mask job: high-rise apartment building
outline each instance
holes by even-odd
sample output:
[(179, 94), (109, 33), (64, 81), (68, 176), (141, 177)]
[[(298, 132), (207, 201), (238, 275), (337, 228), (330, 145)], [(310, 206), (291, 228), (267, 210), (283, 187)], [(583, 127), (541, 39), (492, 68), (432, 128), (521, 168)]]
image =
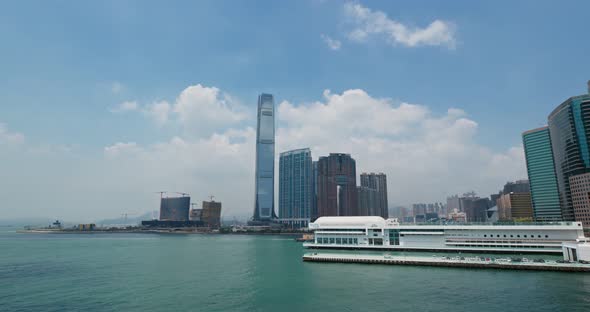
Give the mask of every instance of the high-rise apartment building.
[(590, 94), (586, 94), (579, 96), (571, 97), (555, 108), (548, 118), (548, 123), (555, 167), (558, 188), (561, 205), (561, 214), (564, 221), (573, 221), (575, 218), (569, 179), (572, 176), (588, 172), (590, 171)]
[(367, 216), (380, 216), (387, 219), (389, 215), (388, 211), (387, 182), (386, 175), (383, 173), (374, 174), (376, 173), (362, 173), (360, 176), (361, 187), (370, 188), (376, 190), (377, 199), (375, 203), (372, 207), (369, 207)]
[(312, 210), (312, 205), (314, 197), (313, 186), (313, 166), (310, 148), (304, 148), (281, 153), (279, 160), (279, 219), (281, 223), (294, 227), (306, 227), (309, 223)]
[(311, 209), (310, 218), (312, 222), (315, 221), (318, 217), (318, 182), (317, 184), (318, 178), (318, 161), (312, 161), (312, 205)]
[(257, 127), (256, 144), (255, 184), (255, 203), (253, 221), (260, 222), (266, 222), (277, 217), (274, 210), (274, 173), (275, 137), (274, 100), (272, 95), (268, 94), (261, 94), (258, 99)]
[(160, 209), (160, 221), (189, 221), (190, 200), (190, 196), (183, 196), (181, 197), (165, 197), (161, 198)]
[(539, 128), (527, 131), (522, 134), (528, 175), (534, 219), (538, 221), (555, 221), (562, 220), (557, 178), (556, 174), (549, 128), (546, 126)]
[(379, 193), (376, 189), (364, 186), (357, 186), (358, 208), (358, 214), (362, 216), (380, 216), (378, 209)]
[(328, 156), (320, 157), (318, 161), (317, 193), (318, 199), (318, 217), (325, 216), (352, 216), (359, 215), (357, 194), (356, 177), (356, 164), (354, 159), (348, 154), (336, 153), (332, 153)]

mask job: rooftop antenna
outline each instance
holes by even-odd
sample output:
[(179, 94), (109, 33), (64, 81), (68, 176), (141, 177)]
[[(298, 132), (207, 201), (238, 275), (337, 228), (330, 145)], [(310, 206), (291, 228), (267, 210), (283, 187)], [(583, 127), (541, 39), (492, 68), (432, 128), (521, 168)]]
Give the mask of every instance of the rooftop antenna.
[(214, 202), (214, 196), (213, 195), (209, 195), (210, 201), (213, 202)]

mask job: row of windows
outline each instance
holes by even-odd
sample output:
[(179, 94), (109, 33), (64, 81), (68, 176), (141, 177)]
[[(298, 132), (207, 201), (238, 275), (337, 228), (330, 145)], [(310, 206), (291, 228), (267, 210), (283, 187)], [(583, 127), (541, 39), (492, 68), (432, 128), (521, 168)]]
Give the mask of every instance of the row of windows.
[[(489, 235), (490, 239), (491, 238), (495, 236), (492, 234)], [(536, 236), (534, 235), (530, 235), (530, 238), (534, 238)], [(518, 235), (516, 235), (517, 238), (520, 238), (521, 236), (519, 233)], [(497, 238), (501, 237), (501, 235), (497, 234), (496, 236)], [(502, 236), (505, 238), (509, 237), (505, 234)], [(509, 235), (510, 238), (513, 238), (514, 236), (515, 235)], [(527, 234), (522, 237), (526, 238), (528, 238)], [(542, 238), (542, 235), (539, 235), (536, 237), (541, 238)], [(486, 234), (482, 235), (485, 237), (488, 237), (488, 235)], [(547, 235), (545, 235), (545, 238), (549, 238), (549, 236)]]
[(333, 244), (352, 245), (357, 245), (358, 243), (358, 238), (317, 238), (317, 243), (320, 244)]
[[(461, 244), (459, 245), (454, 245), (452, 246), (459, 247), (469, 247), (486, 248), (484, 247), (491, 248), (513, 248), (516, 246), (501, 245), (495, 246), (497, 245), (475, 245), (465, 244)], [(517, 246), (518, 248), (537, 249), (542, 249), (546, 247), (542, 246)]]

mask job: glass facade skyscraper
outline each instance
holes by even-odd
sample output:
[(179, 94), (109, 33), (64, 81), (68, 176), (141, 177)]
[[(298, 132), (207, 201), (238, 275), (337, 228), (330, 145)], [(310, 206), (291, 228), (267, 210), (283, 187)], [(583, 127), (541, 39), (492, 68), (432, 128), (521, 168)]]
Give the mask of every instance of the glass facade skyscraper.
[(550, 135), (549, 128), (546, 126), (524, 132), (522, 136), (525, 153), (526, 163), (529, 180), (534, 219), (538, 221), (554, 221), (562, 219), (557, 177), (556, 175)]
[(258, 99), (257, 122), (256, 151), (255, 182), (255, 203), (253, 221), (268, 221), (276, 217), (274, 209), (274, 171), (275, 139), (274, 99), (272, 95), (268, 94), (261, 94)]
[(306, 148), (281, 153), (279, 160), (279, 218), (281, 223), (296, 227), (306, 227), (309, 223), (312, 210), (312, 204), (314, 197), (313, 186), (313, 167), (311, 153), (310, 149)]
[(575, 221), (571, 192), (569, 182), (569, 177), (575, 175), (588, 172), (590, 171), (590, 152), (588, 138), (590, 138), (590, 95), (583, 95), (570, 98), (557, 107), (548, 117), (548, 124), (552, 147), (561, 205), (562, 218), (566, 221)]

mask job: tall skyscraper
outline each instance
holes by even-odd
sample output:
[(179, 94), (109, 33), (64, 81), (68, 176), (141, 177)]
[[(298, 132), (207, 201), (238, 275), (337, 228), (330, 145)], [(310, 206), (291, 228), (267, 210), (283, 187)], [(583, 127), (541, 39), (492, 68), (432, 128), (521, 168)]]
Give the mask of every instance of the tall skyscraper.
[(377, 194), (376, 193), (377, 199), (374, 207), (368, 207), (374, 210), (369, 210), (367, 215), (374, 216), (380, 216), (387, 219), (389, 215), (388, 210), (387, 187), (386, 175), (383, 173), (374, 174), (376, 173), (362, 173), (360, 176), (361, 187), (367, 187), (376, 190)]
[(312, 164), (312, 203), (311, 214), (310, 218), (312, 222), (319, 217), (318, 216), (318, 182), (317, 184), (318, 178), (318, 161), (313, 161)]
[(348, 154), (332, 153), (328, 156), (320, 157), (318, 161), (318, 176), (317, 180), (318, 196), (318, 217), (325, 216), (350, 216), (359, 215), (357, 195), (356, 176), (356, 164), (354, 159)]
[(274, 104), (273, 96), (269, 94), (260, 94), (258, 100), (257, 125), (256, 148), (255, 183), (255, 203), (253, 221), (269, 221), (276, 217), (274, 209), (274, 175), (275, 135)]
[(304, 148), (281, 153), (279, 161), (279, 218), (281, 223), (296, 227), (307, 227), (310, 220), (313, 198), (314, 200), (313, 183), (313, 168), (310, 148)]
[(561, 202), (561, 212), (563, 220), (567, 221), (571, 221), (575, 220), (569, 177), (575, 175), (585, 173), (590, 171), (590, 145), (589, 141), (590, 133), (590, 94), (586, 94), (579, 96), (571, 97), (558, 106), (548, 117), (548, 124), (558, 185), (558, 189)]
[(527, 131), (522, 134), (529, 182), (534, 219), (538, 221), (557, 221), (562, 219), (557, 179), (551, 143), (549, 128), (546, 126), (539, 128)]

